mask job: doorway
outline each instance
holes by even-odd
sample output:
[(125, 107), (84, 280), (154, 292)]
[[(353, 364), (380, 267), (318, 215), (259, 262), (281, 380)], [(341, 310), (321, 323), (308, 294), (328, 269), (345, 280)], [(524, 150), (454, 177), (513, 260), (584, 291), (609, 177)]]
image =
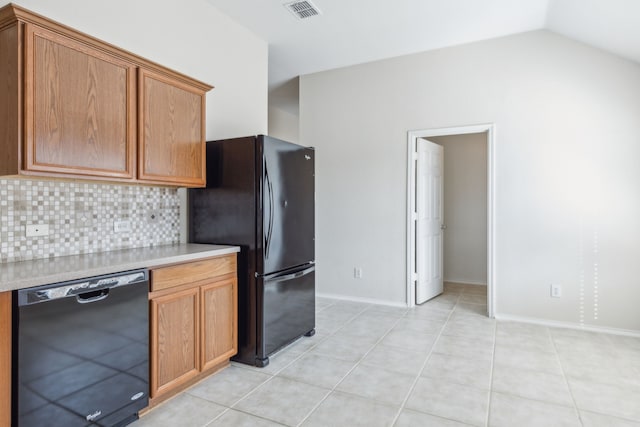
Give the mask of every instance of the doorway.
[[(480, 125), (446, 128), (420, 130), (408, 132), (408, 172), (407, 223), (407, 306), (412, 307), (416, 304), (417, 287), (419, 278), (416, 272), (420, 270), (417, 261), (416, 254), (420, 252), (419, 242), (416, 236), (420, 228), (420, 224), (418, 204), (420, 200), (417, 183), (418, 173), (418, 151), (422, 141), (426, 139), (437, 142), (442, 142), (449, 138), (444, 137), (457, 135), (472, 136), (469, 134), (479, 134), (486, 139), (486, 274), (487, 296), (487, 310), (489, 317), (494, 317), (496, 296), (495, 287), (495, 257), (494, 253), (495, 247), (494, 240), (495, 230), (494, 219), (495, 187), (494, 159), (495, 147), (495, 128), (493, 124)], [(435, 255), (429, 253), (430, 258)]]

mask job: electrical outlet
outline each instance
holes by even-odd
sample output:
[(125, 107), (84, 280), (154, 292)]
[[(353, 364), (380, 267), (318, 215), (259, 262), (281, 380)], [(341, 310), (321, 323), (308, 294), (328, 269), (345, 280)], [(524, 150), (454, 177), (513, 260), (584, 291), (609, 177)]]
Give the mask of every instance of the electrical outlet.
[(562, 287), (559, 285), (552, 284), (551, 287), (551, 297), (558, 298), (562, 296)]
[(131, 230), (131, 226), (130, 221), (126, 220), (118, 220), (114, 221), (114, 232), (117, 233), (121, 233), (130, 232)]
[(359, 279), (361, 279), (363, 274), (362, 269), (361, 267), (354, 267), (354, 278)]
[(34, 237), (45, 236), (49, 235), (49, 225), (47, 224), (35, 224), (31, 225), (26, 225), (25, 230), (26, 237)]

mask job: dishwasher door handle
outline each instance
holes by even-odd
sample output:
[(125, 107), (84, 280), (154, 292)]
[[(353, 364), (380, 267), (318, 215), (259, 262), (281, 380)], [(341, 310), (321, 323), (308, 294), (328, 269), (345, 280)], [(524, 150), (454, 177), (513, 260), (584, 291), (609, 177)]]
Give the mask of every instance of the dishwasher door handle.
[(76, 296), (76, 301), (81, 304), (85, 304), (97, 302), (106, 299), (109, 295), (109, 288), (104, 288), (106, 289), (101, 289), (96, 291), (83, 293)]
[(78, 303), (87, 303), (94, 302), (93, 297), (104, 297), (99, 291), (106, 289), (114, 289), (131, 285), (137, 285), (141, 283), (146, 283), (148, 287), (148, 270), (143, 269), (80, 279), (67, 282), (56, 283), (49, 285), (45, 285), (29, 288), (21, 289), (17, 291), (18, 298), (16, 306), (20, 307), (35, 304), (52, 302), (66, 298), (75, 298)]

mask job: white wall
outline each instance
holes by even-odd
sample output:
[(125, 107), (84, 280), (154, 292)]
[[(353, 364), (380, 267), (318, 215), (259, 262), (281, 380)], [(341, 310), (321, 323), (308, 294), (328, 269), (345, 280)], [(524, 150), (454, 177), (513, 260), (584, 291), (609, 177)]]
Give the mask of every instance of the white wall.
[(218, 139), (253, 134), (266, 133), (268, 126), (267, 107), (268, 45), (248, 30), (233, 21), (204, 0), (166, 1), (139, 0), (135, 1), (115, 0), (100, 2), (81, 0), (18, 0), (14, 3), (158, 63), (215, 86), (207, 95), (207, 140)]
[(268, 122), (269, 126), (269, 135), (276, 138), (295, 143), (297, 143), (299, 139), (299, 116), (274, 106), (270, 105), (268, 110), (269, 118)]
[[(318, 291), (397, 303), (405, 301), (405, 273), (406, 141), (407, 131), (493, 122), (496, 127), (495, 163), (496, 167), (496, 284), (498, 314), (640, 330), (640, 261), (640, 166), (640, 65), (545, 31), (539, 31), (308, 75), (301, 78), (300, 129), (301, 144), (316, 146)], [(565, 295), (558, 299), (549, 298), (550, 283), (561, 283)], [(364, 279), (352, 279), (354, 265), (363, 266)]]
[(443, 199), (444, 222), (447, 227), (444, 233), (443, 243), (444, 249), (444, 281), (477, 284), (487, 284), (487, 133), (429, 137), (429, 140), (442, 146), (444, 150), (444, 184)]

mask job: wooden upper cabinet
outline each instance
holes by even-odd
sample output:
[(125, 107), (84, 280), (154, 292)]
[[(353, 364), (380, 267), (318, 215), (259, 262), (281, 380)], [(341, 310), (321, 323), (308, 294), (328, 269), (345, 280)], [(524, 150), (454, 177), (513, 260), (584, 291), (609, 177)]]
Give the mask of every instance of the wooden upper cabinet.
[(205, 94), (213, 87), (12, 4), (0, 8), (0, 154), (0, 175), (34, 175), (148, 183), (177, 186), (197, 187), (205, 185)]
[(134, 163), (135, 149), (135, 66), (48, 30), (27, 24), (25, 28), (25, 97), (28, 110), (25, 115), (25, 170), (34, 171), (104, 176), (131, 179), (135, 177)]
[(21, 135), (20, 118), (22, 114), (21, 107), (21, 88), (20, 81), (17, 71), (19, 67), (21, 55), (19, 44), (21, 37), (20, 27), (15, 24), (0, 30), (0, 175), (16, 175), (20, 168), (22, 142)]
[(139, 72), (138, 85), (139, 101), (139, 144), (138, 163), (140, 180), (190, 186), (205, 186), (205, 91), (196, 88), (154, 72), (141, 68)]

